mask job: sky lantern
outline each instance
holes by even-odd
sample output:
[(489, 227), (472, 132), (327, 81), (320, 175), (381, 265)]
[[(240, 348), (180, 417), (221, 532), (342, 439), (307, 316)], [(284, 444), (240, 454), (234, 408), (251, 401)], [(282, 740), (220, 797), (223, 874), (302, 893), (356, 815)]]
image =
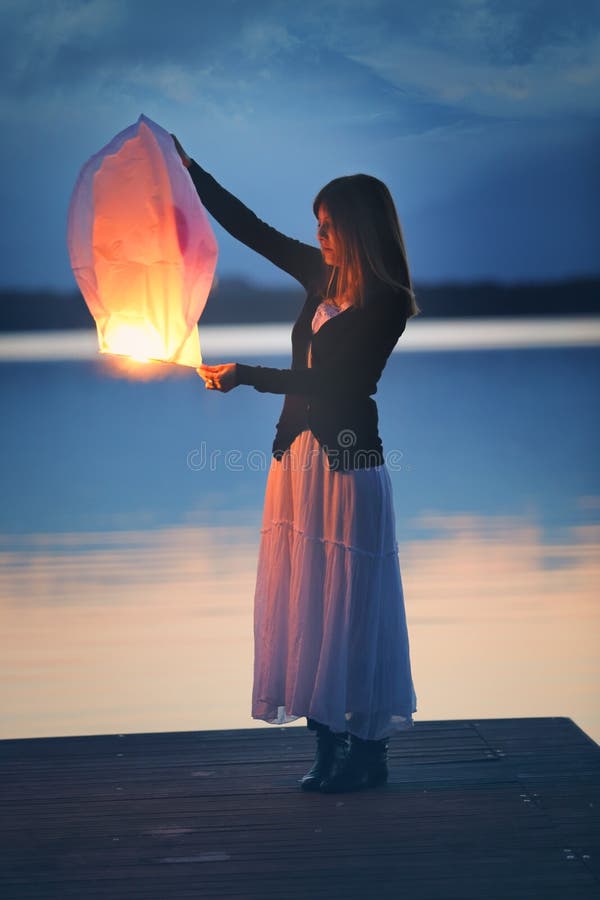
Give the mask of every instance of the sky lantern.
[(180, 159), (169, 133), (142, 114), (136, 123), (120, 132), (81, 167), (68, 210), (67, 241), (71, 265), (78, 285), (96, 323), (100, 352), (123, 355), (137, 359), (168, 362), (197, 368), (202, 362), (197, 323), (205, 307), (213, 280), (219, 250), (207, 216), (193, 184)]

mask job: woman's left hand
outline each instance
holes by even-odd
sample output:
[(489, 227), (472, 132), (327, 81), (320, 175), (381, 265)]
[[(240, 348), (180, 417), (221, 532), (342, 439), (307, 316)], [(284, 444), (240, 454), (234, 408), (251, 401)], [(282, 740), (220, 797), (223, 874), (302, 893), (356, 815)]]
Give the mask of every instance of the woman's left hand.
[(205, 382), (206, 388), (220, 391), (226, 393), (236, 387), (236, 363), (211, 366), (201, 365), (196, 371)]

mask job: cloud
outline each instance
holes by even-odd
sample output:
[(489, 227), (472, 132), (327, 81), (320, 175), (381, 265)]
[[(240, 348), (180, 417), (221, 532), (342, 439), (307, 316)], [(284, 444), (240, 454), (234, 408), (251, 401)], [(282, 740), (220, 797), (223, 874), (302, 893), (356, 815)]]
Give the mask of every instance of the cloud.
[(532, 64), (507, 66), (474, 63), (467, 59), (445, 55), (436, 50), (417, 48), (410, 44), (354, 54), (351, 58), (378, 75), (392, 86), (402, 89), (427, 101), (490, 117), (521, 116), (533, 117), (574, 113), (596, 115), (600, 85), (600, 64), (592, 61), (600, 56), (600, 41), (596, 40), (588, 50), (589, 61), (572, 63), (561, 49), (547, 47)]
[(236, 91), (241, 94), (278, 89), (287, 93), (288, 104), (302, 102), (343, 111), (345, 97), (358, 97), (360, 107), (368, 109), (369, 91), (378, 86), (376, 103), (388, 89), (385, 106), (400, 105), (402, 99), (427, 102), (467, 113), (494, 116), (547, 115), (557, 112), (596, 112), (600, 72), (600, 11), (591, 3), (524, 2), (481, 0), (433, 0), (425, 5), (398, 4), (390, 0), (332, 0), (326, 7), (311, 0), (297, 6), (278, 0), (252, 4), (223, 0), (209, 14), (190, 0), (171, 1), (167, 17), (163, 2), (119, 3), (115, 0), (68, 0), (41, 3), (37, 0), (3, 3), (0, 49), (5, 87), (21, 99), (42, 98), (58, 86), (69, 86), (79, 95), (86, 90), (126, 94), (144, 89), (156, 92), (166, 100), (187, 103), (201, 94), (218, 103)]
[(403, 90), (410, 96), (463, 111), (490, 117), (523, 116), (534, 117), (565, 113), (597, 114), (600, 85), (600, 13), (591, 11), (589, 4), (567, 6), (550, 3), (499, 4), (478, 0), (465, 0), (457, 3), (431, 3), (408, 19), (401, 10), (397, 16), (391, 7), (382, 4), (378, 10), (388, 15), (372, 16), (359, 27), (355, 23), (332, 42), (341, 53), (344, 46), (348, 57), (379, 76), (392, 87)]
[(108, 44), (111, 34), (118, 30), (123, 21), (118, 4), (113, 0), (89, 0), (85, 3), (68, 1), (37, 3), (33, 0), (3, 3), (0, 21), (2, 37), (1, 56), (5, 86), (21, 94), (45, 90), (48, 85), (47, 79), (59, 79), (68, 72), (64, 71), (64, 59), (74, 54), (83, 57), (93, 46)]
[[(600, 70), (600, 10), (595, 4), (572, 0), (567, 7), (550, 0), (430, 0), (423, 4), (385, 0), (307, 0), (293, 4), (286, 0), (221, 0), (208, 11), (195, 0), (77, 0), (4, 0), (0, 6), (0, 112), (4, 127), (0, 158), (0, 201), (12, 210), (11, 225), (0, 238), (0, 260), (10, 281), (30, 281), (30, 263), (21, 233), (38, 245), (36, 279), (63, 280), (69, 269), (54, 223), (64, 218), (70, 189), (82, 162), (143, 112), (180, 136), (185, 146), (259, 214), (302, 239), (313, 240), (311, 219), (299, 233), (299, 210), (311, 209), (306, 199), (330, 178), (344, 172), (371, 171), (402, 192), (405, 209), (430, 211), (422, 220), (424, 236), (436, 225), (433, 203), (459, 204), (467, 185), (478, 179), (483, 192), (500, 171), (513, 207), (519, 208), (518, 188), (510, 181), (507, 161), (518, 157), (538, 171), (541, 147), (558, 147), (563, 172), (577, 156), (558, 145), (596, 143)], [(571, 199), (571, 217), (564, 215), (564, 229), (579, 213)], [(230, 256), (245, 260), (243, 249), (235, 247)], [(228, 264), (228, 244), (224, 237), (222, 259)], [(464, 207), (467, 221), (474, 210)]]

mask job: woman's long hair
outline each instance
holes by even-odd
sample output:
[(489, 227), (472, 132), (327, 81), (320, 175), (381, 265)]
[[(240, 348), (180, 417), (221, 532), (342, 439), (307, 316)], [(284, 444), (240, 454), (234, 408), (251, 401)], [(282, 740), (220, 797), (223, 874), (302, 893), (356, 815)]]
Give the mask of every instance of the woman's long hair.
[(317, 219), (322, 206), (329, 214), (338, 252), (338, 257), (327, 287), (327, 296), (333, 286), (336, 295), (345, 297), (359, 307), (364, 306), (368, 286), (374, 282), (382, 282), (401, 291), (405, 298), (407, 319), (421, 312), (416, 302), (411, 279), (403, 234), (393, 199), (386, 185), (373, 176), (357, 174), (335, 178), (322, 188), (313, 202), (313, 210)]

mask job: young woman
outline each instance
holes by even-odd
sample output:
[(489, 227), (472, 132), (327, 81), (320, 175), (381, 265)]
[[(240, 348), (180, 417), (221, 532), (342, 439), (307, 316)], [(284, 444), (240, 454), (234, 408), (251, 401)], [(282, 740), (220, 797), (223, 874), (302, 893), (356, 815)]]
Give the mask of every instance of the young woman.
[(251, 717), (280, 725), (306, 715), (308, 728), (316, 732), (317, 755), (313, 766), (300, 782), (301, 789), (334, 792), (373, 786), (387, 780), (387, 750), (390, 735), (412, 726), (416, 706), (396, 537), (392, 487), (378, 431), (378, 409), (372, 398), (388, 358), (411, 316), (419, 312), (414, 296), (402, 232), (392, 197), (384, 183), (368, 175), (345, 176), (329, 182), (313, 201), (320, 250), (282, 234), (260, 220), (187, 155), (175, 137), (174, 142), (206, 209), (228, 232), (298, 280), (306, 290), (306, 301), (292, 329), (292, 366), (289, 370), (233, 363), (200, 367), (206, 388), (225, 393), (241, 384), (285, 396), (272, 450), (273, 456), (267, 480), (254, 603), (254, 677)]

